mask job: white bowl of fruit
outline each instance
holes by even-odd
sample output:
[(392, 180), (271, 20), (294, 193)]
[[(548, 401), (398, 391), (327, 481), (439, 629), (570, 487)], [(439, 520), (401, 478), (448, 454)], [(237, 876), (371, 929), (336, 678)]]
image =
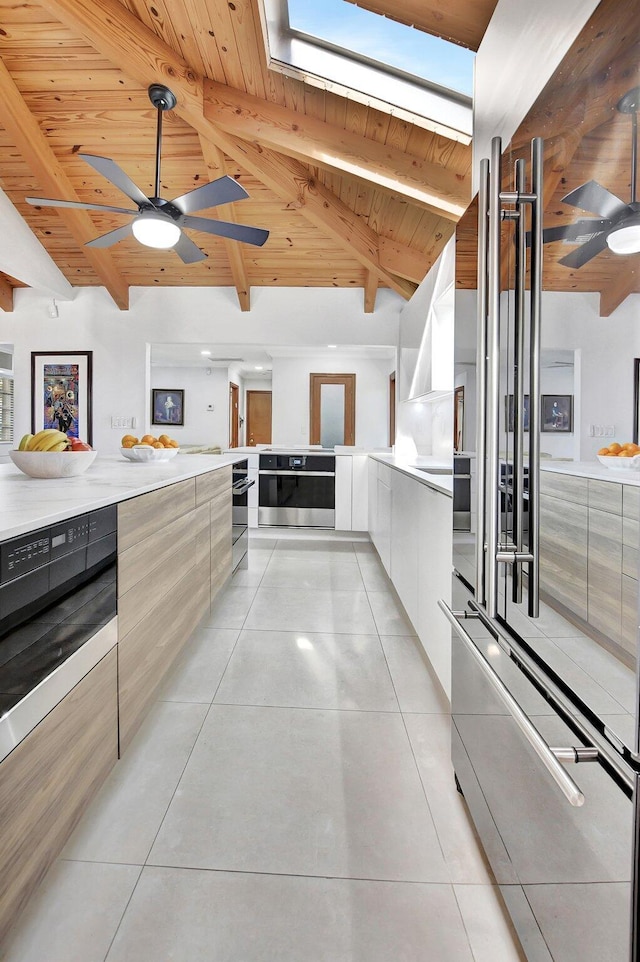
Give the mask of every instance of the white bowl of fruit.
[(627, 442), (623, 444), (613, 442), (612, 444), (599, 450), (597, 456), (599, 461), (608, 468), (615, 469), (631, 469), (640, 470), (640, 446), (632, 442)]
[(33, 435), (28, 433), (21, 439), (18, 449), (9, 452), (9, 456), (18, 469), (30, 477), (47, 479), (72, 477), (84, 473), (96, 458), (97, 452), (81, 439), (71, 438), (56, 429), (45, 429)]
[(179, 443), (165, 434), (156, 437), (148, 434), (139, 439), (133, 435), (127, 434), (121, 439), (121, 453), (128, 460), (138, 462), (149, 462), (168, 461), (179, 453)]

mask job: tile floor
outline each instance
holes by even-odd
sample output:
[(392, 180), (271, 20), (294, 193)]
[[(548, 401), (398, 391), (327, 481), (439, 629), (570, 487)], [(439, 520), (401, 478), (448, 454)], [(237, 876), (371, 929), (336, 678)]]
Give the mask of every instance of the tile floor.
[(455, 790), (449, 759), (449, 707), (425, 660), (376, 555), (369, 542), (264, 537), (251, 542), (249, 566), (238, 573), (188, 647), (126, 756), (119, 762), (26, 911), (3, 958), (7, 962), (471, 962), (516, 962), (521, 959), (460, 796)]

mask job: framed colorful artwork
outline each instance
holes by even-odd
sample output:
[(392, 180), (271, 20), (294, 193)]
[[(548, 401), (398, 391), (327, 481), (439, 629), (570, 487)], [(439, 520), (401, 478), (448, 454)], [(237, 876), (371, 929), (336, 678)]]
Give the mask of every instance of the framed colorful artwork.
[(46, 428), (57, 428), (72, 438), (79, 438), (92, 445), (92, 351), (55, 352), (31, 352), (31, 430), (33, 434)]
[(184, 390), (178, 389), (152, 389), (152, 400), (151, 423), (155, 425), (161, 425), (184, 426)]

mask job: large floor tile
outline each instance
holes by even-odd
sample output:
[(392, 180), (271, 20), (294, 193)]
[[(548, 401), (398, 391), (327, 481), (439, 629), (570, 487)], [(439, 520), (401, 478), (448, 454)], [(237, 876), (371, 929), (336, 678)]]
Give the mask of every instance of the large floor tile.
[(106, 962), (206, 962), (365, 962), (472, 962), (472, 957), (453, 892), (449, 885), (429, 885), (194, 871), (147, 867), (143, 873)]
[(377, 630), (380, 634), (393, 635), (404, 635), (415, 634), (415, 629), (408, 617), (403, 607), (392, 590), (378, 591), (369, 590), (368, 594)]
[(445, 857), (452, 881), (462, 883), (493, 884), (494, 878), (488, 866), (464, 801), (455, 786), (454, 772), (451, 760), (451, 721), (449, 715), (429, 714), (406, 714), (404, 718), (435, 826)]
[(323, 541), (312, 539), (307, 540), (297, 539), (282, 539), (277, 542), (273, 558), (283, 558), (287, 557), (295, 559), (302, 560), (306, 557), (319, 561), (357, 564), (357, 558), (352, 541)]
[(365, 556), (366, 560), (363, 564), (363, 558), (359, 558), (359, 568), (364, 585), (367, 591), (374, 592), (392, 591), (392, 584), (382, 564), (379, 560), (370, 558)]
[(308, 708), (349, 709), (380, 711), (400, 711), (382, 648), (377, 635), (343, 635), (245, 630), (241, 634), (215, 699), (216, 703)]
[(201, 628), (196, 633), (174, 667), (159, 697), (163, 701), (193, 702), (210, 703), (217, 689), (239, 634), (239, 629), (225, 629)]
[(366, 592), (335, 590), (326, 590), (259, 587), (244, 626), (251, 629), (309, 631), (343, 633), (376, 634), (376, 628)]
[(322, 561), (304, 558), (295, 559), (288, 556), (281, 558), (276, 554), (270, 561), (261, 582), (261, 587), (278, 587), (311, 588), (325, 590), (335, 589), (364, 591), (364, 583), (358, 566), (350, 562), (342, 563)]
[(253, 586), (228, 586), (220, 594), (212, 607), (210, 615), (201, 623), (205, 627), (213, 627), (235, 629), (239, 629), (243, 627), (248, 612), (258, 589)]
[(450, 709), (449, 702), (433, 672), (428, 666), (424, 652), (416, 636), (401, 636), (381, 635), (381, 641), (389, 667), (401, 710), (407, 712), (448, 713)]
[(141, 871), (139, 866), (64, 861), (59, 859), (53, 866), (19, 922), (14, 934), (2, 955), (3, 962), (103, 962), (122, 916)]
[(150, 864), (170, 866), (273, 873), (437, 882), (449, 880), (402, 719), (399, 715), (359, 712), (295, 710), (271, 708), (245, 708), (213, 705), (149, 857)]
[(456, 885), (454, 888), (464, 923), (471, 946), (475, 962), (525, 962), (517, 937), (507, 916), (497, 887), (485, 885)]
[(178, 783), (204, 720), (209, 705), (161, 702), (155, 706), (122, 759), (118, 762), (71, 837), (63, 852), (64, 858), (142, 864), (147, 856)]

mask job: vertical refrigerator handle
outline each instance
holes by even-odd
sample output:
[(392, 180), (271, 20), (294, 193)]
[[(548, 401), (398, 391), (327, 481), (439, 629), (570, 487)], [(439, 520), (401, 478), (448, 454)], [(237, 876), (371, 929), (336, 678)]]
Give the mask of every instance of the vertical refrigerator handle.
[(539, 616), (540, 506), (539, 478), (540, 474), (540, 433), (541, 423), (540, 366), (541, 315), (543, 255), (543, 231), (542, 224), (544, 211), (543, 188), (543, 139), (534, 137), (531, 146), (531, 192), (533, 196), (531, 220), (531, 253), (530, 270), (531, 276), (530, 361), (529, 505), (529, 551), (532, 557), (528, 564), (528, 615), (534, 619)]
[(481, 606), (486, 606), (486, 584), (485, 575), (488, 563), (487, 540), (485, 520), (486, 480), (487, 467), (486, 456), (486, 400), (487, 394), (486, 375), (487, 353), (488, 227), (489, 159), (483, 159), (480, 163), (480, 178), (478, 196), (478, 248), (476, 369), (477, 385), (476, 461), (477, 479), (476, 548), (476, 599)]

